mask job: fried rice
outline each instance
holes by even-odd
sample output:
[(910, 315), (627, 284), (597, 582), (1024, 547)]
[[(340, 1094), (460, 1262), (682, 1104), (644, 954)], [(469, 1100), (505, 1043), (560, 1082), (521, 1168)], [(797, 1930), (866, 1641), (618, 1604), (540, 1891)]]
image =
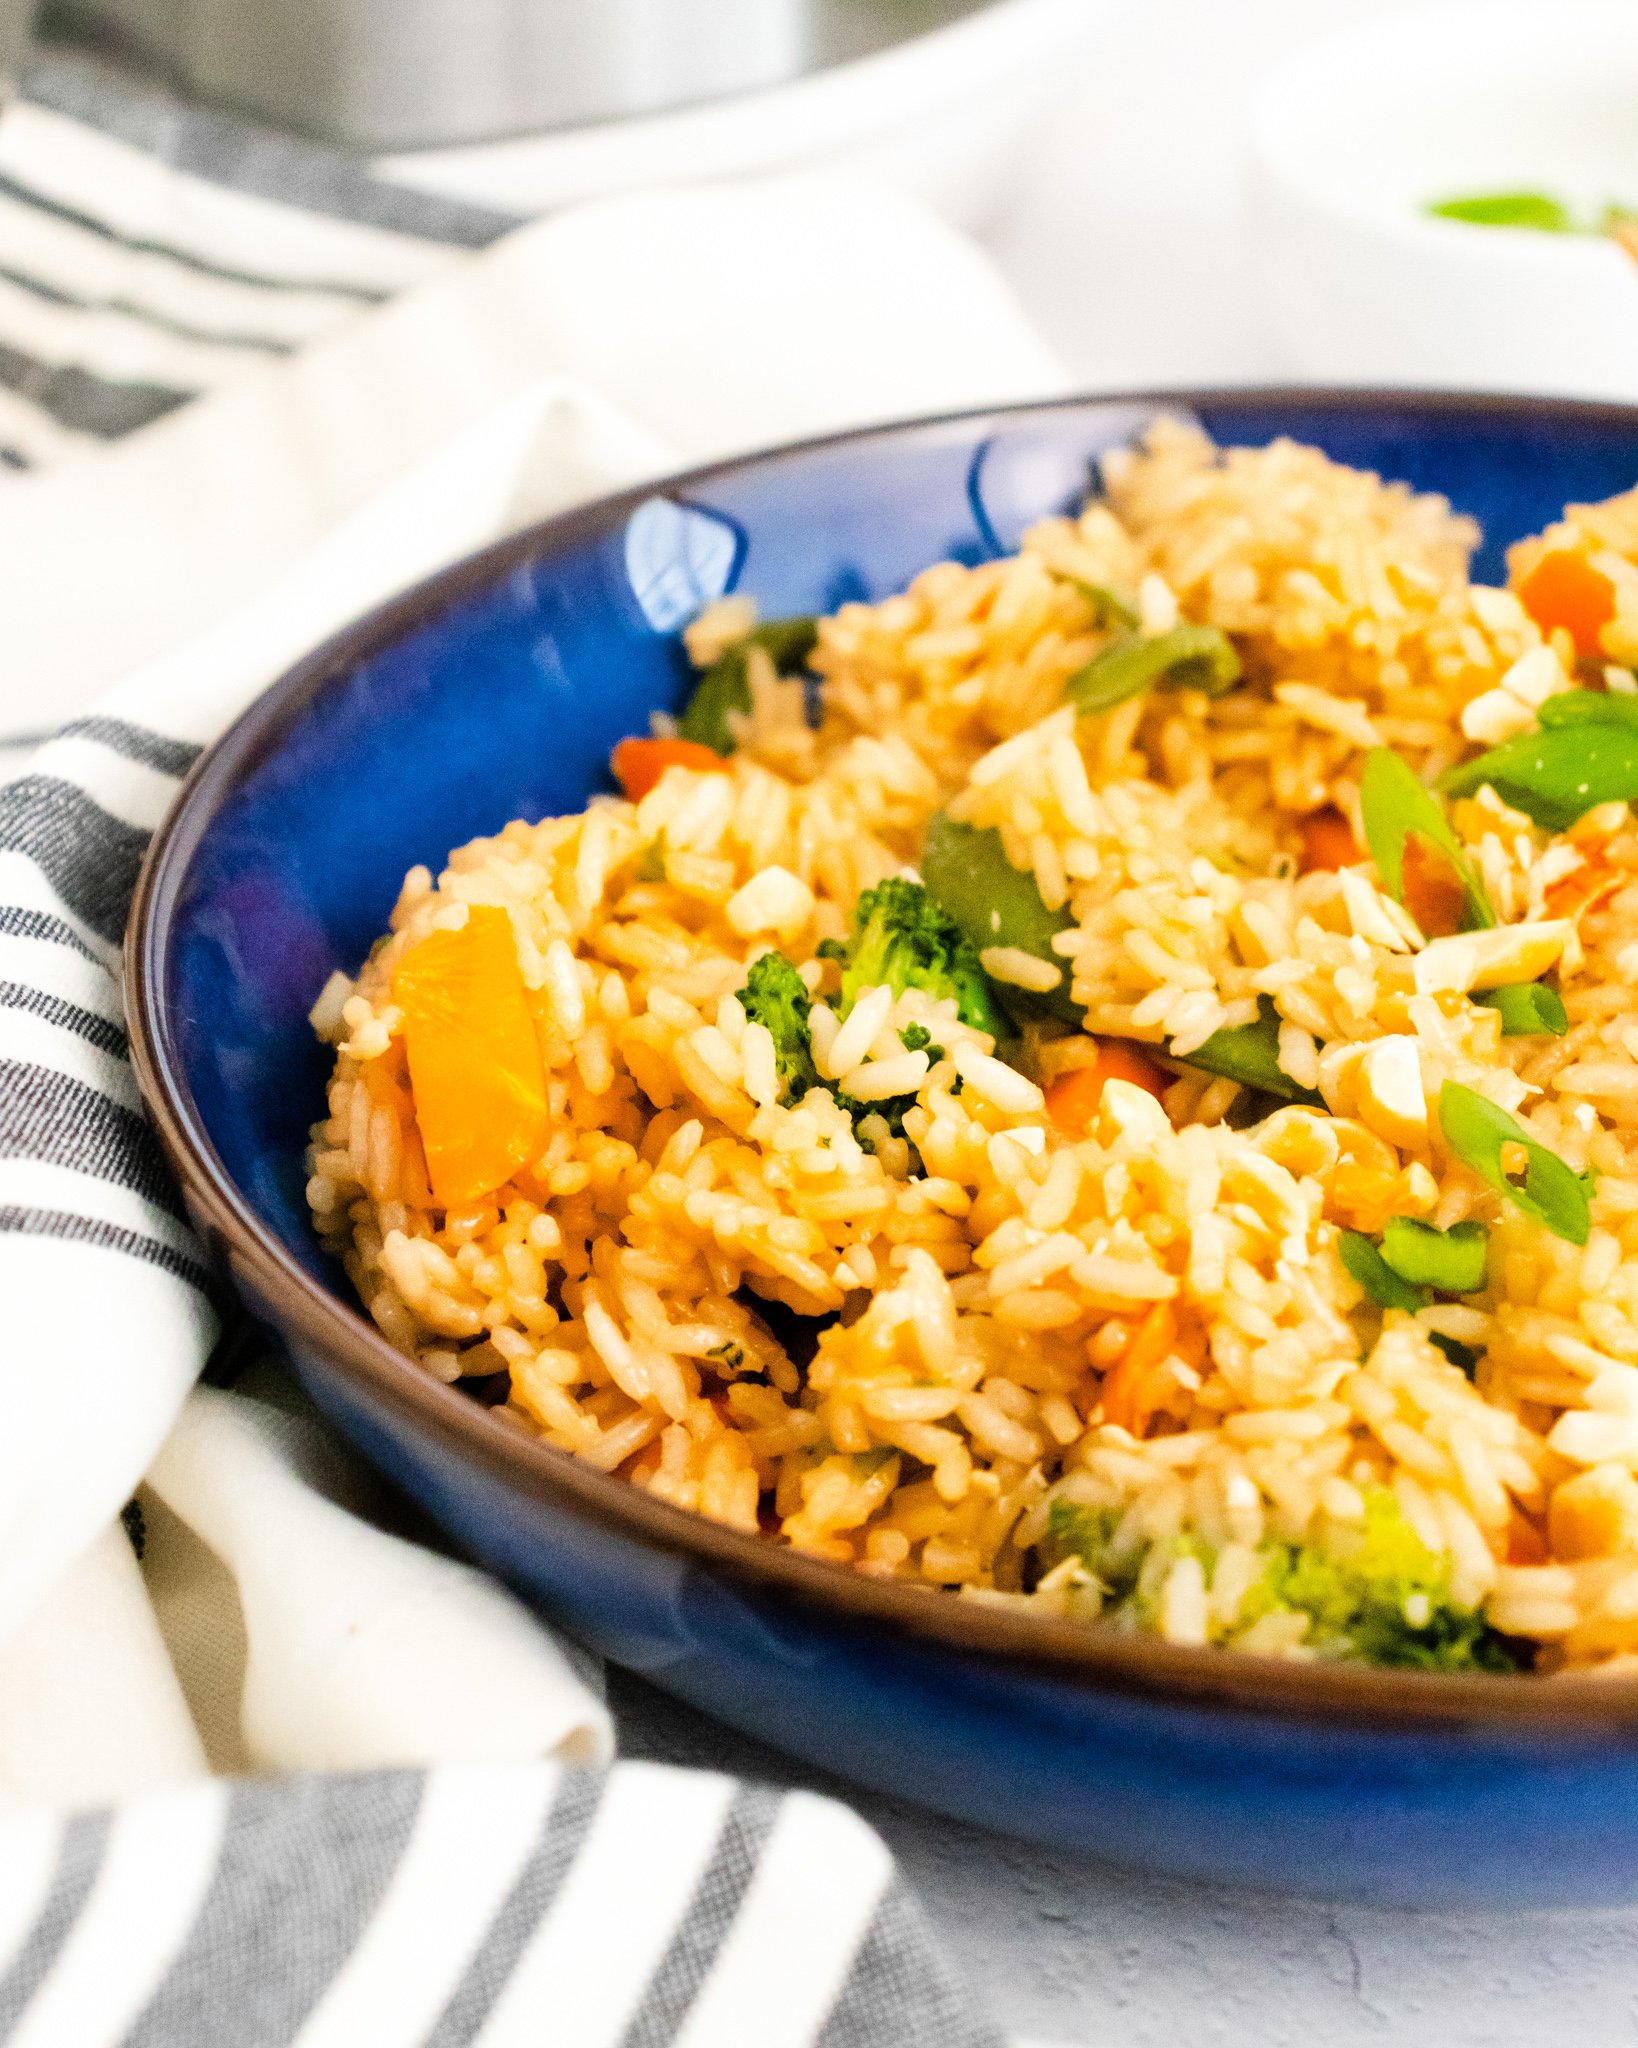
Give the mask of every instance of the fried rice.
[[(1448, 804), (1453, 859), (1495, 922), (1440, 916), (1372, 859), (1365, 766), (1392, 753), (1425, 785), (1529, 727), (1554, 696), (1638, 694), (1638, 495), (1585, 509), (1515, 552), (1508, 589), (1469, 581), (1477, 529), (1445, 504), (1290, 443), (1223, 451), (1175, 420), (1104, 463), (1101, 492), (1079, 517), (1044, 521), (1009, 559), (929, 567), (904, 593), (820, 620), (804, 677), (781, 675), (742, 599), (713, 606), (686, 636), (698, 669), (736, 655), (744, 687), (721, 759), (681, 749), (638, 802), (598, 795), (578, 815), (513, 824), (407, 876), (386, 939), (313, 1012), (336, 1063), (308, 1162), (311, 1213), (385, 1338), (441, 1381), (481, 1386), (501, 1420), (684, 1508), (852, 1569), (1097, 1623), (1268, 1654), (1523, 1671), (1634, 1667), (1638, 1633), (1638, 829), (1618, 799), (1550, 830), (1484, 783)], [(841, 993), (856, 906), (888, 878), (918, 874), (933, 820), (998, 841), (1057, 932), (1050, 950), (974, 941), (1009, 1029), (981, 1030), (949, 995), (887, 984)], [(442, 945), (496, 913), (520, 996), (530, 1106), (498, 1183), (436, 1193), (426, 1123), (434, 1084), (498, 1103), (487, 1027), (418, 1064), (407, 1019)], [(1219, 629), (1243, 671), (1235, 688), (1153, 687), (1086, 714), (1075, 682), (1116, 643), (1156, 642), (1182, 624)], [(772, 951), (794, 969), (812, 1064), (801, 1086), (752, 996), (751, 969)], [(1572, 556), (1608, 596), (1592, 636), (1524, 600), (1540, 563)], [(1484, 1246), (1467, 1291), (1378, 1271), (1410, 1225), (1424, 1244)], [(1270, 1019), (1283, 1084), (1274, 1095), (1210, 1067), (1209, 1047)], [(1496, 1169), (1449, 1135), (1450, 1086), (1505, 1112)], [(1542, 1149), (1585, 1191), (1573, 1228), (1527, 1193)], [(1515, 1031), (1484, 991), (1531, 983), (1565, 1028)], [(1043, 1005), (1062, 964), (1069, 1002)]]

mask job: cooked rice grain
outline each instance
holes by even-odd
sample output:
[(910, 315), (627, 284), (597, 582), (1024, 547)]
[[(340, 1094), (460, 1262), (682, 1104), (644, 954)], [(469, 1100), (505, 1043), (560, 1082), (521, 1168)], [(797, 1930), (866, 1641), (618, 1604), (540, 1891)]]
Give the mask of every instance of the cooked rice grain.
[[(1105, 464), (1106, 499), (1035, 530), (1010, 560), (932, 567), (882, 605), (849, 604), (820, 627), (823, 724), (810, 730), (796, 689), (752, 659), (752, 713), (720, 775), (673, 770), (637, 805), (597, 798), (578, 816), (512, 825), (408, 876), (386, 940), (352, 985), (331, 980), (313, 1013), (337, 1060), (308, 1164), (313, 1219), (387, 1339), (443, 1380), (507, 1372), (513, 1422), (675, 1504), (864, 1571), (1096, 1617), (1112, 1589), (1073, 1554), (1038, 1570), (1053, 1514), (1095, 1515), (1137, 1610), (1171, 1640), (1305, 1656), (1306, 1616), (1259, 1600), (1269, 1550), (1360, 1529), (1381, 1497), (1444, 1563), (1452, 1596), (1535, 1648), (1537, 1668), (1624, 1667), (1638, 1648), (1638, 832), (1620, 804), (1549, 836), (1484, 792), (1452, 818), (1505, 923), (1556, 924), (1568, 1036), (1512, 1039), (1460, 992), (1483, 976), (1433, 958), (1369, 866), (1300, 874), (1302, 820), (1332, 806), (1358, 827), (1361, 750), (1386, 743), (1430, 776), (1572, 677), (1563, 635), (1544, 642), (1512, 593), (1469, 584), (1474, 528), (1447, 507), (1288, 443), (1224, 453), (1176, 422)], [(1000, 832), (1009, 856), (1071, 920), (1060, 942), (1087, 1029), (1185, 1053), (1275, 1002), (1285, 1070), (1326, 1099), (1238, 1129), (1236, 1084), (1184, 1070), (1164, 1098), (1113, 1080), (1083, 1140), (1053, 1127), (1039, 1086), (1096, 1058), (1090, 1036), (1030, 1033), (1019, 1066), (922, 993), (871, 992), (841, 1021), (820, 941), (842, 937), (858, 893), (912, 863), (938, 807)], [(431, 1202), (391, 979), (405, 952), (482, 904), (507, 911), (543, 1052), (550, 1139), (506, 1187), (456, 1210)], [(1577, 1250), (1509, 1208), (1439, 1143), (1426, 1111), (1446, 1079), (1482, 1090), (1597, 1185), (1590, 1242)], [(1162, 690), (1089, 720), (1059, 707), (1064, 685), (1110, 638), (1097, 591), (1133, 591), (1149, 631), (1185, 618), (1233, 633), (1249, 680), (1224, 698)], [(1395, 1214), (1491, 1226), (1487, 1290), (1412, 1314), (1371, 1310), (1337, 1258), (1339, 1229), (1376, 1232)], [(753, 958), (777, 945), (809, 982), (818, 1070), (863, 1103), (915, 1100), (870, 1149), (829, 1091), (781, 1103), (772, 1040), (736, 1000)], [(1622, 615), (1638, 619), (1638, 513), (1627, 500), (1569, 512), (1570, 532), (1621, 561)], [(745, 633), (753, 615), (732, 599), (689, 629), (700, 663)], [(1001, 947), (985, 963), (1002, 985), (1044, 987), (1040, 961)], [(777, 1310), (823, 1319), (810, 1359), (786, 1352)], [(1471, 1382), (1433, 1339), (1483, 1353)], [(1105, 1411), (1141, 1378), (1145, 1407)]]

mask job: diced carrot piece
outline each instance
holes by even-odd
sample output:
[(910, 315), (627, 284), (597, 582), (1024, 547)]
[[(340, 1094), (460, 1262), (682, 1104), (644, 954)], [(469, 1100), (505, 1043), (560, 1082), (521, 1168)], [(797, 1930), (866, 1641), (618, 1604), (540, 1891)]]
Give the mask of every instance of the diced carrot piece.
[(1324, 871), (1333, 872), (1359, 863), (1364, 857), (1346, 817), (1336, 807), (1328, 806), (1303, 818), (1300, 828), (1302, 843), (1301, 872), (1306, 873)]
[(1102, 1417), (1104, 1421), (1124, 1428), (1135, 1437), (1142, 1437), (1168, 1389), (1171, 1376), (1164, 1370), (1178, 1338), (1177, 1316), (1169, 1302), (1156, 1303), (1146, 1314), (1121, 1357), (1105, 1379), (1102, 1389)]
[(1466, 890), (1448, 855), (1413, 832), (1406, 839), (1402, 860), (1401, 882), (1404, 905), (1422, 932), (1428, 938), (1451, 935), (1459, 931), (1467, 900)]
[(375, 1108), (389, 1110), (399, 1128), (397, 1183), (401, 1198), (409, 1207), (426, 1208), (432, 1204), (422, 1144), (418, 1132), (402, 1040), (393, 1040), (385, 1053), (364, 1063), (359, 1074)]
[(1062, 1074), (1047, 1091), (1046, 1106), (1050, 1117), (1064, 1135), (1077, 1138), (1085, 1134), (1097, 1110), (1106, 1081), (1113, 1079), (1126, 1081), (1161, 1099), (1175, 1079), (1130, 1041), (1110, 1038), (1099, 1040), (1096, 1060)]
[(1512, 1504), (1506, 1536), (1506, 1562), (1513, 1566), (1530, 1566), (1548, 1563), (1549, 1553), (1547, 1543), (1537, 1526), (1523, 1514), (1516, 1504)]
[(681, 766), (701, 772), (724, 772), (724, 760), (708, 746), (685, 739), (632, 737), (624, 739), (615, 746), (611, 758), (611, 771), (630, 801), (639, 802), (657, 785), (669, 767)]
[(1548, 886), (1544, 906), (1549, 916), (1555, 918), (1579, 917), (1598, 905), (1601, 901), (1621, 888), (1630, 876), (1595, 859)]
[(543, 1063), (508, 912), (499, 907), (474, 906), (461, 930), (436, 930), (405, 954), (394, 976), (393, 1000), (401, 1009), (411, 1088), (433, 1197), (445, 1209), (476, 1201), (502, 1185), (546, 1144), (549, 1126)]
[(1516, 594), (1531, 618), (1547, 633), (1560, 626), (1569, 631), (1579, 656), (1594, 659), (1601, 653), (1601, 631), (1616, 615), (1616, 596), (1614, 582), (1572, 549), (1555, 549), (1545, 554), (1516, 587)]

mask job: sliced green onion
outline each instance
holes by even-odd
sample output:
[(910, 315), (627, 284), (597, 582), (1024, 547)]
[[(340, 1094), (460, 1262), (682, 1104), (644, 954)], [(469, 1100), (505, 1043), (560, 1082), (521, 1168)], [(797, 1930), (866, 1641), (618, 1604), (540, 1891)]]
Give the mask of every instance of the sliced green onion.
[(817, 621), (810, 616), (766, 622), (727, 650), (701, 676), (677, 724), (679, 737), (708, 746), (724, 758), (734, 753), (736, 744), (727, 721), (731, 712), (749, 716), (751, 707), (747, 654), (754, 647), (766, 652), (780, 676), (801, 670), (817, 643)]
[(1429, 1341), (1471, 1381), (1474, 1377), (1481, 1353), (1455, 1339), (1437, 1331), (1427, 1331)]
[(1380, 1253), (1387, 1266), (1406, 1282), (1445, 1293), (1466, 1294), (1477, 1292), (1485, 1286), (1488, 1238), (1486, 1226), (1476, 1221), (1460, 1222), (1445, 1231), (1413, 1218), (1395, 1217), (1384, 1226)]
[(1129, 601), (1108, 587), (1074, 578), (1070, 580), (1092, 606), (1098, 627), (1118, 626), (1128, 632), (1135, 632), (1140, 626), (1140, 615)]
[(1550, 233), (1575, 233), (1574, 219), (1563, 203), (1547, 194), (1526, 191), (1455, 197), (1425, 206), (1429, 215), (1478, 226), (1522, 229)]
[(1638, 699), (1603, 692), (1573, 691), (1546, 700), (1538, 712), (1539, 727), (1446, 772), (1439, 785), (1448, 795), (1465, 796), (1488, 784), (1509, 805), (1549, 831), (1566, 831), (1589, 811), (1608, 801), (1638, 801)]
[(1271, 999), (1265, 995), (1258, 998), (1259, 1015), (1254, 1023), (1218, 1031), (1186, 1055), (1174, 1055), (1183, 1063), (1289, 1101), (1323, 1107), (1323, 1097), (1293, 1081), (1278, 1064), (1279, 1016)]
[(1073, 923), (1068, 910), (1048, 911), (1033, 876), (1011, 866), (998, 831), (954, 821), (941, 811), (929, 822), (919, 867), (927, 891), (951, 916), (975, 949), (1012, 946), (1060, 969), (1059, 987), (1040, 995), (1006, 988), (1007, 1005), (1035, 1009), (1043, 1008), (1069, 1022), (1080, 1023), (1084, 1013), (1069, 995), (1070, 974), (1066, 961), (1052, 948), (1052, 938)]
[[(1059, 988), (1039, 995), (1008, 988), (1002, 992), (1008, 1005), (1026, 1013), (1043, 1009), (1074, 1024), (1084, 1023), (1084, 1010), (1071, 999), (1069, 966), (1051, 944), (1054, 937), (1073, 923), (1068, 910), (1048, 911), (1032, 876), (1010, 865), (999, 832), (951, 820), (941, 811), (930, 820), (919, 864), (924, 885), (977, 949), (1012, 946), (1061, 968)], [(1279, 1018), (1271, 999), (1261, 995), (1255, 1023), (1218, 1031), (1181, 1059), (1182, 1063), (1288, 1101), (1323, 1107), (1323, 1097), (1293, 1081), (1278, 1065)]]
[(1385, 890), (1401, 905), (1405, 903), (1403, 867), (1407, 843), (1414, 837), (1443, 855), (1463, 889), (1464, 903), (1461, 930), (1468, 931), (1493, 927), (1497, 921), (1480, 878), (1445, 817), (1438, 800), (1397, 753), (1381, 747), (1367, 754), (1361, 788), (1361, 812), (1368, 845)]
[(1474, 993), (1472, 999), (1476, 1004), (1496, 1010), (1501, 1019), (1502, 1037), (1541, 1034), (1564, 1036), (1568, 1029), (1567, 1014), (1561, 996), (1546, 984), (1537, 982), (1512, 985)]
[(1102, 713), (1152, 687), (1197, 689), (1216, 697), (1230, 690), (1243, 674), (1239, 657), (1225, 634), (1210, 626), (1184, 625), (1152, 637), (1132, 633), (1104, 649), (1066, 684), (1063, 701), (1073, 705), (1081, 715)]
[(1638, 697), (1606, 691), (1573, 690), (1560, 693), (1545, 700), (1537, 710), (1538, 723), (1545, 731), (1575, 725), (1603, 725), (1638, 728)]
[[(1448, 1080), (1441, 1088), (1438, 1107), (1440, 1127), (1448, 1145), (1481, 1179), (1561, 1239), (1584, 1247), (1590, 1235), (1589, 1181), (1536, 1141), (1515, 1118), (1474, 1090)], [(1522, 1186), (1510, 1178), (1501, 1160), (1504, 1146), (1515, 1143), (1525, 1149), (1527, 1164)]]
[[(1084, 1010), (1071, 998), (1069, 966), (1051, 944), (1054, 937), (1074, 922), (1068, 910), (1048, 911), (1032, 875), (1011, 866), (998, 831), (954, 821), (941, 811), (929, 823), (919, 865), (924, 885), (977, 949), (1012, 946), (1061, 969), (1059, 987), (1041, 994), (1008, 988), (1002, 992), (1008, 1005), (1027, 1014), (1043, 1010), (1075, 1024), (1084, 1023)], [(1271, 999), (1260, 995), (1258, 1018), (1249, 1025), (1220, 1030), (1186, 1055), (1178, 1056), (1182, 1063), (1286, 1100), (1323, 1108), (1323, 1097), (1293, 1081), (1278, 1065), (1279, 1016)]]
[(1346, 1230), (1339, 1235), (1338, 1252), (1345, 1269), (1365, 1291), (1369, 1299), (1378, 1307), (1413, 1312), (1427, 1304), (1428, 1291), (1404, 1280), (1389, 1267), (1373, 1240), (1358, 1232)]

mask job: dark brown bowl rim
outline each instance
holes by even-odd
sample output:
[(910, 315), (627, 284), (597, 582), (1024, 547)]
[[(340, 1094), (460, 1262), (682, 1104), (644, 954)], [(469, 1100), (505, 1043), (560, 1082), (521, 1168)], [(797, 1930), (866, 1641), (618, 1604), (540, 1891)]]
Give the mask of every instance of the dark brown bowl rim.
[(810, 1611), (969, 1654), (986, 1664), (1166, 1703), (1365, 1724), (1381, 1732), (1460, 1723), (1478, 1729), (1551, 1727), (1568, 1736), (1631, 1735), (1638, 1727), (1638, 1676), (1506, 1677), (1292, 1661), (1176, 1645), (878, 1578), (796, 1553), (672, 1506), (545, 1443), (514, 1431), (476, 1403), (411, 1366), (361, 1313), (316, 1283), (264, 1227), (215, 1152), (174, 1052), (162, 994), (173, 914), (192, 854), (227, 793), (277, 746), (311, 700), (355, 664), (545, 550), (604, 530), (660, 491), (688, 490), (732, 474), (847, 444), (1107, 406), (1152, 409), (1418, 411), (1616, 424), (1638, 435), (1638, 405), (1393, 388), (1246, 386), (1091, 394), (943, 414), (809, 438), (664, 476), (558, 514), (448, 566), (344, 628), (269, 685), (199, 758), (149, 845), (137, 882), (124, 950), (133, 1068), (163, 1145), (210, 1245), (362, 1391), (506, 1485), (547, 1499), (584, 1519)]

